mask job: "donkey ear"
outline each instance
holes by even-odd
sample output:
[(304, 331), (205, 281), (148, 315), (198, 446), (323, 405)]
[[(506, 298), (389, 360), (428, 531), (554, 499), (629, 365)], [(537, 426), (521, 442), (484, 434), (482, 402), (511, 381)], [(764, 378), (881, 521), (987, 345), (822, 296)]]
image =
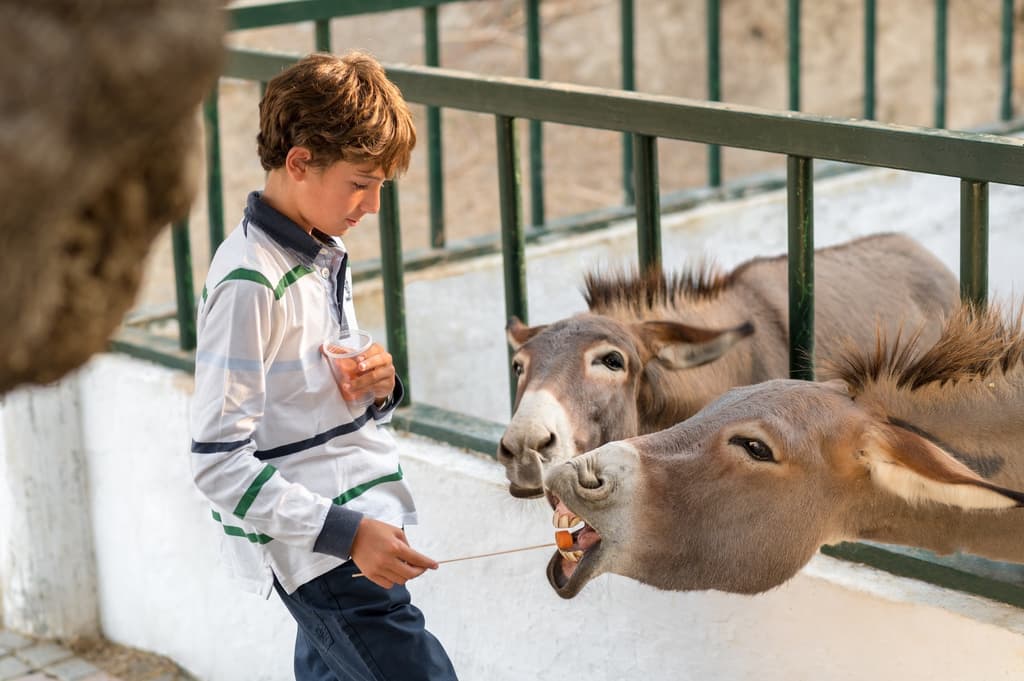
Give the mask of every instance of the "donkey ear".
[(517, 350), (530, 339), (544, 329), (546, 325), (531, 327), (526, 326), (517, 317), (513, 316), (509, 319), (506, 328), (506, 334), (508, 342), (513, 350)]
[(966, 510), (1001, 509), (1024, 505), (1024, 493), (1000, 487), (988, 482), (932, 441), (898, 425), (887, 423), (877, 427), (869, 436), (868, 443), (864, 450), (871, 476), (877, 485), (913, 503), (928, 501), (959, 507)]
[(650, 321), (638, 325), (640, 336), (650, 350), (651, 356), (656, 357), (675, 369), (695, 367), (712, 362), (720, 357), (739, 341), (753, 334), (755, 329), (751, 322), (745, 322), (734, 328), (719, 330), (696, 327), (676, 322), (664, 321)]

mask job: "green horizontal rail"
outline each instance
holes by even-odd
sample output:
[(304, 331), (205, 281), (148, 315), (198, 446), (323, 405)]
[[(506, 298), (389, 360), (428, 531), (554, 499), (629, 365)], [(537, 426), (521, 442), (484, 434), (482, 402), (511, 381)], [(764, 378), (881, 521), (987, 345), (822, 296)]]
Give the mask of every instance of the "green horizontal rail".
[(428, 7), (459, 2), (464, 2), (468, 0), (346, 0), (342, 3), (337, 0), (291, 0), (289, 1), (230, 8), (227, 10), (229, 30), (242, 30), (275, 26), (279, 25), (349, 16), (388, 12), (398, 10)]
[(507, 425), (428, 405), (418, 403), (408, 407), (401, 407), (395, 411), (390, 424), (397, 431), (417, 434), (495, 457), (500, 439)]
[[(486, 77), (448, 69), (407, 66), (386, 68), (389, 76), (400, 88), (409, 102), (529, 119), (791, 155), (1024, 186), (1024, 165), (1021, 161), (1024, 140), (992, 135), (886, 124), (856, 119), (832, 118), (794, 112), (779, 113), (761, 108), (628, 92), (511, 77)], [(267, 80), (299, 57), (230, 49), (225, 75), (258, 81)]]
[(944, 565), (914, 557), (898, 547), (883, 548), (861, 543), (842, 543), (823, 546), (821, 552), (828, 556), (869, 565), (903, 577), (907, 577), (1014, 605), (1024, 608), (1024, 585), (1014, 583), (970, 572), (951, 565)]

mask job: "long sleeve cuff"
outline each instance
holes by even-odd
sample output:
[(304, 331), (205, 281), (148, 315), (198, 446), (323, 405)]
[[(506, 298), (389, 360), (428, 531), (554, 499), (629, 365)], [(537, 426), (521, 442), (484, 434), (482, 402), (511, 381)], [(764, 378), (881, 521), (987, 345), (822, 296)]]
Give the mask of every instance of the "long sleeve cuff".
[(347, 560), (351, 555), (351, 547), (363, 514), (337, 505), (332, 505), (329, 510), (322, 529), (314, 545), (314, 552), (327, 554)]
[(385, 423), (389, 422), (394, 409), (398, 406), (404, 397), (405, 393), (404, 387), (400, 379), (396, 376), (395, 386), (392, 393), (385, 402), (384, 404), (379, 407), (375, 404), (371, 404), (370, 409), (371, 414), (375, 420), (381, 423)]

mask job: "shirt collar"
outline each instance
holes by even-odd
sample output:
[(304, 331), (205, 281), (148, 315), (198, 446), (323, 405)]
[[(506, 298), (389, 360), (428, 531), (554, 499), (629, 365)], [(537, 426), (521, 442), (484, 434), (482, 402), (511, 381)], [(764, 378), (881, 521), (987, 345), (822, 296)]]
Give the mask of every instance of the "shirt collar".
[(262, 200), (261, 192), (253, 191), (248, 195), (245, 216), (246, 220), (255, 223), (273, 240), (283, 248), (295, 253), (303, 264), (311, 266), (324, 247), (340, 248), (338, 241), (314, 228), (312, 235), (308, 233), (293, 221)]

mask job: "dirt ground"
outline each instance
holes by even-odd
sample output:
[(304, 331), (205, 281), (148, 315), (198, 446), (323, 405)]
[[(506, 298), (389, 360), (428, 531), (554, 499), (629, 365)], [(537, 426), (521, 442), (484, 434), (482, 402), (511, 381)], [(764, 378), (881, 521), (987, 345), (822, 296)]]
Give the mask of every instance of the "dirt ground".
[[(934, 122), (934, 0), (903, 0), (878, 4), (876, 119), (886, 122), (926, 126)], [(856, 117), (862, 115), (863, 2), (859, 0), (802, 3), (802, 107), (809, 113)], [(721, 7), (723, 101), (783, 110), (787, 102), (786, 0), (723, 0)], [(637, 90), (648, 93), (703, 98), (706, 92), (704, 3), (693, 0), (636, 0)], [(968, 128), (997, 120), (1000, 94), (1000, 3), (954, 0), (949, 3), (947, 124), (951, 128)], [(613, 88), (620, 83), (617, 0), (546, 0), (542, 4), (542, 70), (544, 79)], [(443, 113), (446, 225), (449, 240), (498, 232), (499, 220), (493, 117), (447, 110)], [(549, 124), (544, 127), (546, 209), (550, 219), (622, 203), (621, 137), (617, 134)], [(444, 67), (496, 75), (524, 75), (526, 62), (523, 3), (518, 0), (487, 0), (445, 5), (440, 8), (441, 62)], [(227, 79), (221, 81), (220, 108), (226, 230), (238, 223), (247, 192), (262, 185), (263, 174), (255, 154), (259, 89), (255, 84)], [(334, 51), (358, 48), (370, 51), (386, 64), (423, 64), (422, 12), (418, 9), (334, 20), (331, 25)], [(415, 153), (412, 167), (400, 183), (400, 212), (405, 250), (426, 248), (429, 236), (425, 143)], [(706, 183), (707, 151), (700, 145), (661, 139), (659, 146), (661, 194)], [(313, 50), (314, 37), (311, 23), (234, 33), (227, 38), (230, 45), (297, 54)], [(164, 235), (155, 247), (138, 304), (148, 306), (174, 303), (173, 274), (169, 235)], [(734, 149), (723, 149), (723, 176), (726, 181), (755, 172), (785, 167), (782, 156)], [(196, 289), (201, 289), (209, 254), (205, 197), (201, 195), (192, 212), (191, 229)], [(359, 258), (378, 255), (377, 221), (369, 217), (345, 241)], [(1024, 87), (1019, 10), (1016, 34), (1015, 106), (1020, 107)], [(521, 121), (524, 214), (528, 219), (527, 128)], [(425, 108), (413, 106), (421, 139), (425, 139)]]
[(182, 670), (173, 662), (164, 657), (147, 652), (101, 640), (94, 639), (70, 642), (68, 646), (76, 655), (120, 681), (196, 681), (193, 677)]

